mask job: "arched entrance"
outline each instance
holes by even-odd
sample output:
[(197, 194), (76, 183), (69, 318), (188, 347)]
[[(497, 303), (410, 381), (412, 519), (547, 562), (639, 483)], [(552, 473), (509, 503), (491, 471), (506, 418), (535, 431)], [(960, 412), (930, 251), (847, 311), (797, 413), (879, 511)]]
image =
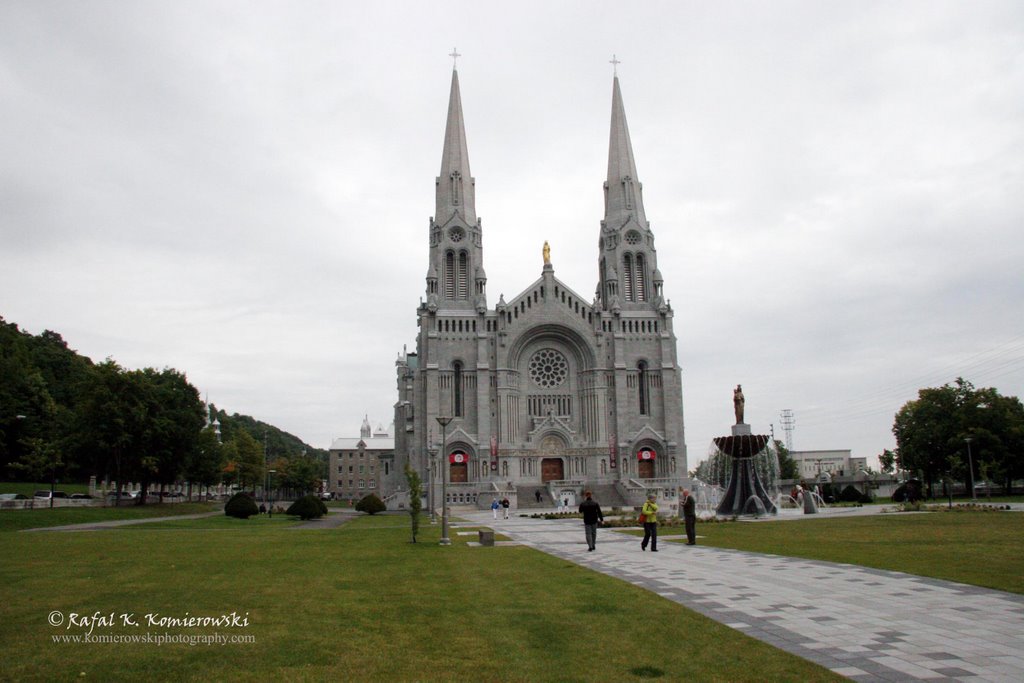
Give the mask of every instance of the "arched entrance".
[(543, 458), (541, 461), (541, 480), (545, 483), (554, 480), (560, 480), (564, 479), (564, 464), (562, 458)]
[(643, 479), (655, 478), (655, 461), (656, 455), (653, 449), (645, 446), (640, 448), (637, 453), (638, 467), (638, 478)]
[(541, 481), (544, 483), (554, 480), (561, 480), (565, 478), (564, 461), (562, 457), (553, 457), (564, 452), (565, 448), (565, 442), (557, 436), (553, 435), (548, 435), (541, 440), (539, 449), (542, 457), (541, 462)]
[(456, 450), (451, 453), (450, 458), (450, 464), (449, 481), (452, 483), (464, 483), (468, 481), (468, 456), (464, 451)]

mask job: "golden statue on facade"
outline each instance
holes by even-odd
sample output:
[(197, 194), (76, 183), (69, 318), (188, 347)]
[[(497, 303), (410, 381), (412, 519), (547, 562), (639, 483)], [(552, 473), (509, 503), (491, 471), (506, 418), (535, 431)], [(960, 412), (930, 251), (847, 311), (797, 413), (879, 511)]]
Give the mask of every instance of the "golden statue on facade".
[(545, 240), (543, 247), (542, 254), (543, 252), (543, 259), (544, 265), (550, 265), (550, 248), (549, 243)]

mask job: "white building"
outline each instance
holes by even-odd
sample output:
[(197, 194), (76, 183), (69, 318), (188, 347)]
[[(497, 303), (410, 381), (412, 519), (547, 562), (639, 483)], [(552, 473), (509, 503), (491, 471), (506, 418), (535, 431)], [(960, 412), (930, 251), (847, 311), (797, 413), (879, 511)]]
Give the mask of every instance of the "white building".
[(844, 450), (822, 450), (790, 451), (789, 455), (797, 464), (801, 479), (813, 479), (824, 473), (841, 476), (852, 475), (861, 470), (866, 469), (867, 465), (866, 458), (853, 458), (850, 449)]

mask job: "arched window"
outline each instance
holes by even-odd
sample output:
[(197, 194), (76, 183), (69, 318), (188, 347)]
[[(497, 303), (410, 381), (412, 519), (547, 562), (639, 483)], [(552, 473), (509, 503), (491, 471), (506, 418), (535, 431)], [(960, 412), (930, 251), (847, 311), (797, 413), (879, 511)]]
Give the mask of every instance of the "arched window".
[(649, 414), (649, 397), (647, 371), (647, 365), (645, 361), (640, 361), (637, 366), (638, 374), (639, 414), (644, 415)]
[(647, 300), (647, 289), (646, 266), (645, 259), (643, 254), (637, 254), (635, 266), (635, 283), (636, 301), (642, 302)]
[(458, 256), (457, 285), (457, 293), (456, 295), (458, 299), (468, 299), (468, 255), (466, 251), (461, 251)]
[(463, 416), (462, 374), (463, 366), (460, 361), (456, 361), (453, 365), (454, 375), (453, 400), (453, 412), (454, 416), (459, 417)]
[(447, 299), (452, 299), (455, 295), (455, 256), (453, 251), (447, 251), (445, 255), (444, 280), (444, 287), (443, 296)]
[(634, 270), (633, 255), (629, 253), (624, 255), (623, 270), (624, 296), (627, 302), (635, 301), (634, 294)]

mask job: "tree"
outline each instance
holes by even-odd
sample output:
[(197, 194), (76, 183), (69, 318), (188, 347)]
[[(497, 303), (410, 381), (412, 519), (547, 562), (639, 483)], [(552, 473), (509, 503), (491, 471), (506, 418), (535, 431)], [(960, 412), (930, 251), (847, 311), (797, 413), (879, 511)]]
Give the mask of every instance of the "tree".
[[(934, 495), (934, 480), (943, 476), (957, 477), (966, 482), (974, 475), (968, 472), (968, 466), (973, 465), (974, 471), (996, 472), (1008, 484), (1024, 473), (1024, 407), (1018, 398), (1001, 396), (995, 388), (975, 389), (970, 382), (958, 377), (954, 385), (921, 389), (916, 400), (908, 401), (896, 415), (893, 430), (898, 444), (896, 462), (900, 468), (921, 473), (929, 488), (929, 496)], [(971, 439), (971, 458), (967, 452), (967, 438)]]
[(409, 511), (411, 524), (412, 538), (412, 542), (416, 544), (419, 526), (420, 516), (422, 505), (422, 484), (421, 479), (417, 471), (411, 467), (407, 462), (405, 465), (405, 475), (409, 490)]
[(777, 452), (779, 464), (779, 479), (796, 480), (800, 479), (799, 465), (790, 455), (788, 450), (784, 444), (779, 440), (775, 440), (775, 445)]
[(286, 488), (305, 493), (315, 491), (320, 485), (322, 478), (322, 462), (310, 456), (300, 455), (284, 461), (282, 473), (279, 467), (281, 485)]
[(257, 485), (263, 482), (265, 471), (265, 462), (262, 446), (245, 430), (237, 432), (232, 440), (237, 453), (235, 465), (240, 485), (244, 488), (249, 487), (254, 491)]
[(187, 456), (183, 473), (189, 484), (189, 498), (191, 499), (191, 487), (193, 483), (209, 487), (221, 481), (223, 475), (224, 461), (224, 449), (212, 427), (205, 427), (199, 434), (195, 447)]
[(897, 459), (896, 453), (888, 449), (884, 449), (882, 453), (878, 455), (878, 458), (880, 465), (882, 471), (888, 473), (894, 473), (896, 465)]

